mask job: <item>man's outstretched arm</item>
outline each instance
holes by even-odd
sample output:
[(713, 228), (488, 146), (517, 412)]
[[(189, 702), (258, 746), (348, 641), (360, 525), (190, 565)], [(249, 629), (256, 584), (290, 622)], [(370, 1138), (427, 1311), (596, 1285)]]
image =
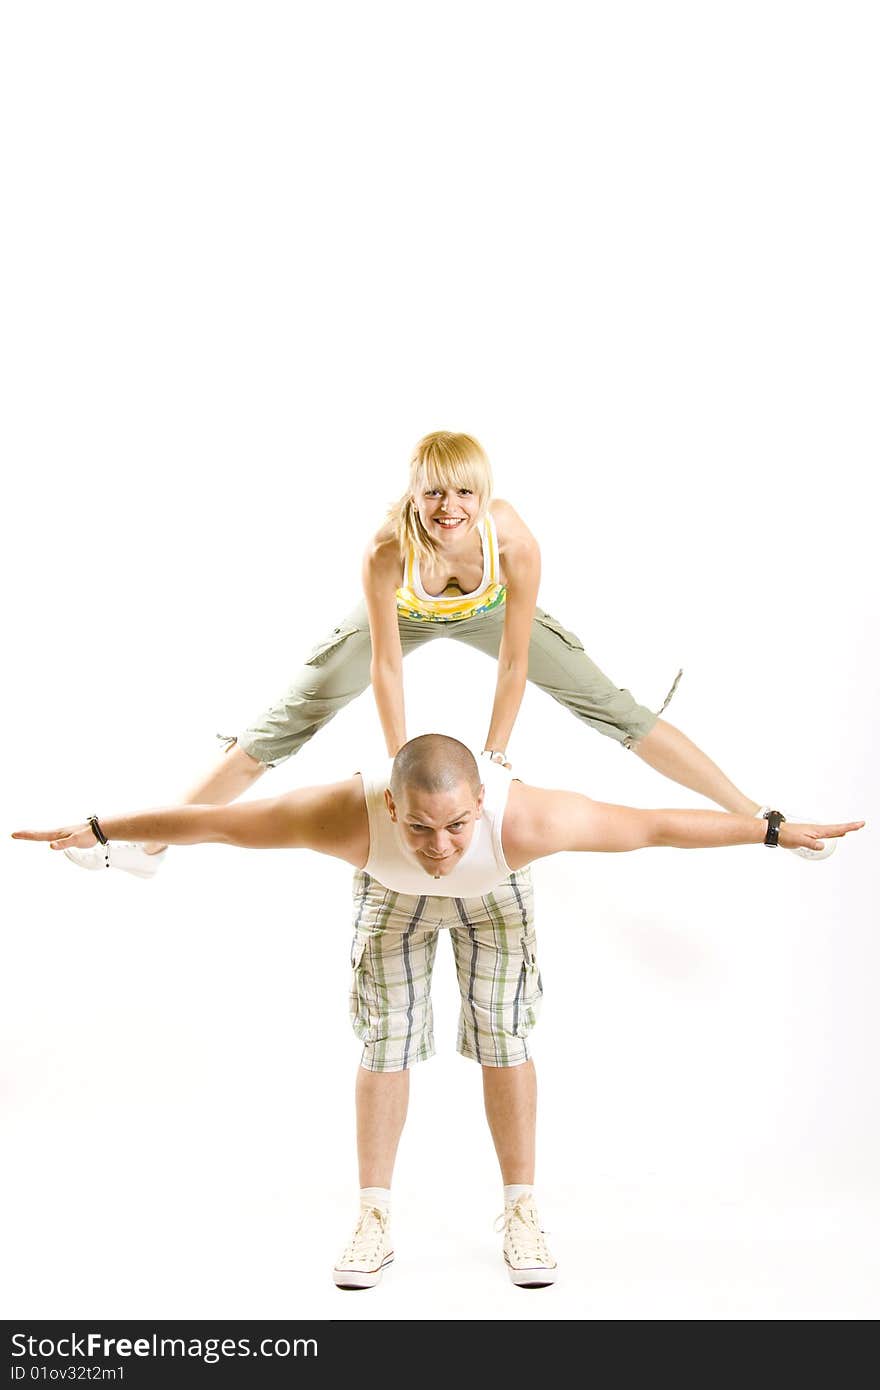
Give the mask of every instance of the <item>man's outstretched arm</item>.
[[(251, 848), (308, 848), (337, 857), (359, 866), (368, 858), (369, 838), (366, 810), (359, 777), (341, 783), (299, 790), (276, 798), (224, 806), (191, 805), (99, 818), (99, 826), (108, 840), (156, 841), (171, 844), (223, 843)], [(88, 822), (41, 831), (15, 831), (12, 838), (50, 842), (51, 849), (86, 848), (97, 842)]]
[[(513, 869), (534, 859), (562, 851), (620, 852), (649, 847), (705, 848), (762, 843), (767, 829), (765, 821), (720, 811), (686, 810), (645, 810), (597, 802), (574, 792), (539, 789), (513, 783), (503, 833), (506, 859)], [(837, 838), (862, 827), (863, 821), (830, 825), (782, 823), (778, 843), (785, 848), (821, 848), (826, 838)]]

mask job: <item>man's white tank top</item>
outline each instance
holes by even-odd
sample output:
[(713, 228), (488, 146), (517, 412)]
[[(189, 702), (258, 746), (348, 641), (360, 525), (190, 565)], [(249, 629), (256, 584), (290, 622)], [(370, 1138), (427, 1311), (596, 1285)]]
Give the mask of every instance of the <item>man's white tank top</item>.
[(390, 780), (391, 759), (381, 771), (360, 774), (363, 782), (370, 834), (370, 853), (363, 870), (385, 887), (399, 893), (460, 898), (481, 897), (497, 888), (512, 872), (505, 860), (502, 845), (502, 824), (512, 778), (511, 771), (491, 762), (481, 762), (480, 770), (485, 789), (482, 815), (476, 823), (471, 843), (453, 871), (437, 879), (407, 857), (399, 842), (397, 829), (391, 819), (383, 796)]

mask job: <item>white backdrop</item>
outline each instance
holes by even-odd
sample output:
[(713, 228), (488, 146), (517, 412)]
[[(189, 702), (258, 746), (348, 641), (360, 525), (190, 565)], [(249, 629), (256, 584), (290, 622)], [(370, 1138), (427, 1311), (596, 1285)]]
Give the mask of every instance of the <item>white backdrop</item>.
[[(205, 847), (174, 851), (155, 882), (81, 873), (43, 847), (4, 842), (5, 1315), (37, 1317), (876, 1317), (878, 936), (871, 876), (878, 781), (875, 524), (878, 268), (876, 17), (868, 3), (650, 4), (157, 3), (7, 6), (0, 52), (3, 127), (6, 645), (4, 825), (39, 826), (171, 802), (215, 756), (213, 734), (240, 728), (281, 690), (307, 650), (357, 599), (361, 547), (403, 485), (411, 444), (435, 427), (473, 431), (544, 548), (543, 605), (577, 631), (600, 666), (656, 707), (680, 664), (686, 673), (668, 714), (754, 797), (824, 819), (866, 817), (869, 826), (821, 865), (757, 849), (556, 858), (535, 869), (545, 1004), (535, 1043), (540, 1085), (538, 1196), (562, 1274), (556, 1289), (529, 1296), (508, 1285), (491, 1222), (502, 1201), (475, 1068), (454, 1055), (456, 993), (449, 951), (440, 951), (435, 989), (439, 1058), (418, 1070), (395, 1181), (396, 1266), (378, 1290), (354, 1300), (335, 1291), (328, 1272), (356, 1213), (352, 1080), (360, 1050), (348, 1028), (349, 873), (330, 859)], [(686, 805), (696, 800), (529, 689), (511, 747), (520, 777), (636, 805)], [(494, 666), (446, 643), (407, 662), (409, 732), (442, 729), (479, 745), (488, 725)], [(344, 777), (382, 746), (369, 692), (254, 794)]]

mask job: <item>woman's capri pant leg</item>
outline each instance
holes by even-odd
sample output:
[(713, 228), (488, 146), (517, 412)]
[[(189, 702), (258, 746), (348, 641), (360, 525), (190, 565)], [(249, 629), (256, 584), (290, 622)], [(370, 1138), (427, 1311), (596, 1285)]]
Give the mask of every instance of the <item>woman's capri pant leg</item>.
[[(287, 691), (234, 740), (228, 740), (230, 746), (234, 742), (252, 757), (268, 766), (275, 766), (298, 752), (311, 737), (370, 684), (372, 649), (366, 604), (360, 603), (324, 640), (316, 645)], [(402, 651), (405, 655), (438, 633), (424, 630), (434, 625), (416, 624), (401, 618), (400, 629)]]
[[(597, 731), (629, 747), (650, 732), (659, 715), (636, 701), (629, 690), (617, 687), (586, 654), (579, 638), (543, 610), (536, 609), (530, 640), (528, 679)], [(488, 615), (450, 625), (450, 635), (497, 659), (504, 625), (503, 608)], [(662, 708), (667, 704), (675, 688), (674, 684)]]

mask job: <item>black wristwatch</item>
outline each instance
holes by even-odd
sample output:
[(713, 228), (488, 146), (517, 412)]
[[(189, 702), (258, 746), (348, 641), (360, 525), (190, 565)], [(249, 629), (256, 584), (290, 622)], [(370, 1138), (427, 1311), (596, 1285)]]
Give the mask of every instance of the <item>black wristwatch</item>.
[(98, 843), (102, 845), (106, 845), (108, 840), (99, 824), (97, 816), (93, 815), (87, 818), (87, 822)]
[(785, 816), (780, 812), (776, 810), (769, 810), (764, 813), (764, 817), (767, 822), (767, 828), (763, 844), (769, 847), (778, 847), (779, 841), (779, 830), (781, 823), (785, 821)]

